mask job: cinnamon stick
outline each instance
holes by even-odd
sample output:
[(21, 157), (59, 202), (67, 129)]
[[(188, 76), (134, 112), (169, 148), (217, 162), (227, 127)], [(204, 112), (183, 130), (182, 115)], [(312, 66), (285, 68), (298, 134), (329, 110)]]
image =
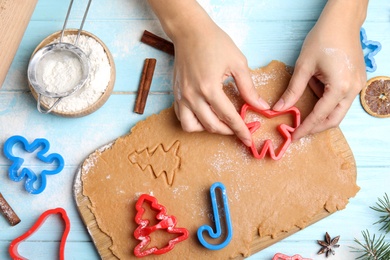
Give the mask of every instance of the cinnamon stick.
[(5, 199), (1, 193), (0, 194), (0, 210), (2, 214), (3, 214), (10, 224), (12, 226), (14, 226), (21, 222), (19, 218), (11, 207)]
[(143, 114), (145, 107), (147, 99), (151, 85), (154, 72), (156, 64), (156, 59), (155, 59), (149, 58), (151, 59), (145, 59), (143, 70), (142, 72), (140, 84), (138, 89), (138, 93), (135, 106), (134, 112), (139, 114)]
[(173, 43), (150, 32), (146, 30), (145, 30), (141, 39), (141, 43), (142, 42), (153, 47), (157, 49), (165, 52), (171, 55), (174, 55), (174, 47)]

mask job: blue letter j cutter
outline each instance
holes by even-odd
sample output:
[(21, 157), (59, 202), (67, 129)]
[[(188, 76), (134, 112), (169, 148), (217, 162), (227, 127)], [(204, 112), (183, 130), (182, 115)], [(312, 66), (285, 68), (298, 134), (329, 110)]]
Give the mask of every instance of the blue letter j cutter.
[[(232, 238), (232, 227), (227, 197), (226, 190), (225, 186), (221, 182), (216, 182), (211, 186), (210, 190), (211, 200), (215, 225), (215, 233), (213, 228), (207, 225), (200, 226), (197, 232), (197, 235), (200, 242), (205, 248), (212, 250), (219, 250), (227, 246), (230, 242)], [(224, 217), (227, 219), (223, 222), (226, 222), (226, 237), (224, 241), (218, 244), (211, 244), (204, 239), (203, 234), (205, 230), (212, 239), (217, 239), (221, 237), (222, 233), (221, 222), (219, 218)], [(221, 190), (223, 206), (223, 210), (224, 216), (220, 216), (218, 208), (218, 204), (216, 196), (216, 190), (217, 188)]]

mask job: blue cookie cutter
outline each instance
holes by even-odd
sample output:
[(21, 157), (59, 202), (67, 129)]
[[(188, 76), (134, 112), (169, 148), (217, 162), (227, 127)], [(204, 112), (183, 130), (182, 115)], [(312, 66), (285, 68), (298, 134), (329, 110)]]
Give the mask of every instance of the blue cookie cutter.
[[(233, 232), (229, 208), (228, 204), (228, 200), (225, 187), (221, 182), (216, 182), (211, 186), (210, 190), (211, 200), (215, 225), (215, 233), (213, 228), (207, 225), (204, 225), (198, 228), (197, 233), (198, 238), (201, 244), (206, 248), (212, 250), (219, 250), (225, 247), (229, 244), (232, 239)], [(223, 211), (227, 228), (226, 233), (226, 238), (222, 243), (218, 244), (211, 244), (206, 241), (203, 236), (203, 231), (206, 231), (211, 238), (215, 239), (220, 238), (222, 234), (222, 230), (221, 225), (217, 199), (216, 196), (216, 188), (221, 190), (223, 206)]]
[[(64, 167), (64, 160), (62, 156), (56, 153), (53, 153), (46, 156), (44, 155), (49, 151), (50, 145), (48, 140), (42, 138), (36, 139), (30, 144), (28, 142), (24, 137), (15, 135), (9, 138), (5, 143), (3, 149), (4, 154), (9, 160), (13, 162), (8, 171), (9, 178), (17, 183), (25, 178), (27, 178), (24, 185), (26, 190), (27, 191), (32, 194), (39, 194), (45, 189), (46, 185), (46, 175), (53, 175), (59, 173)], [(43, 162), (48, 164), (55, 163), (58, 165), (54, 170), (43, 170), (38, 177), (35, 173), (28, 168), (24, 167), (21, 167), (24, 161), (24, 159), (13, 155), (12, 150), (17, 143), (21, 143), (26, 151), (30, 153), (41, 147), (42, 149), (37, 152), (37, 158)], [(34, 188), (34, 184), (38, 180), (40, 184), (38, 188)]]
[(364, 28), (360, 28), (360, 38), (361, 44), (364, 54), (364, 59), (366, 66), (366, 71), (369, 72), (374, 72), (377, 68), (377, 66), (374, 57), (381, 49), (382, 47), (380, 43), (376, 41), (367, 40), (367, 36)]

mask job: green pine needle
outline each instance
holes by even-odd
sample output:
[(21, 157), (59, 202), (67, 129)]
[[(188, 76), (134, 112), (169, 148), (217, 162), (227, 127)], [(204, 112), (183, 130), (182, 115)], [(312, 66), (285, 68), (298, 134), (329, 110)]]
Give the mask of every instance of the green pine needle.
[(369, 207), (372, 209), (380, 213), (382, 213), (385, 215), (381, 215), (379, 220), (373, 224), (382, 224), (382, 226), (379, 230), (381, 231), (382, 230), (389, 234), (390, 230), (390, 201), (388, 195), (385, 193), (383, 200), (380, 198), (377, 200), (380, 201), (376, 203), (377, 207)]
[(359, 248), (352, 247), (353, 251), (351, 252), (357, 252), (363, 254), (358, 257), (355, 259), (370, 260), (381, 260), (390, 259), (390, 243), (386, 243), (384, 240), (386, 236), (382, 235), (377, 239), (376, 240), (375, 233), (371, 239), (368, 229), (367, 231), (362, 231), (362, 234), (364, 239), (364, 243), (361, 242), (355, 238), (355, 242), (361, 247)]

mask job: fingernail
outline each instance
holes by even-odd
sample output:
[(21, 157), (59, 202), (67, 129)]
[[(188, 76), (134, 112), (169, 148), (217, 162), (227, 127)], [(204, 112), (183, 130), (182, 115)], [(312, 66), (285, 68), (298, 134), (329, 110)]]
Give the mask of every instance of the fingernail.
[(270, 107), (268, 103), (261, 98), (258, 100), (259, 105), (263, 107), (263, 109), (270, 109)]
[(292, 141), (297, 141), (301, 139), (303, 137), (301, 136), (297, 136), (296, 131), (294, 131), (294, 133), (292, 135)]
[(252, 144), (252, 140), (250, 139), (246, 139), (245, 138), (244, 143), (247, 147), (250, 147)]
[(279, 111), (282, 110), (282, 109), (284, 105), (285, 104), (283, 99), (279, 99), (275, 105), (273, 106), (273, 110)]

